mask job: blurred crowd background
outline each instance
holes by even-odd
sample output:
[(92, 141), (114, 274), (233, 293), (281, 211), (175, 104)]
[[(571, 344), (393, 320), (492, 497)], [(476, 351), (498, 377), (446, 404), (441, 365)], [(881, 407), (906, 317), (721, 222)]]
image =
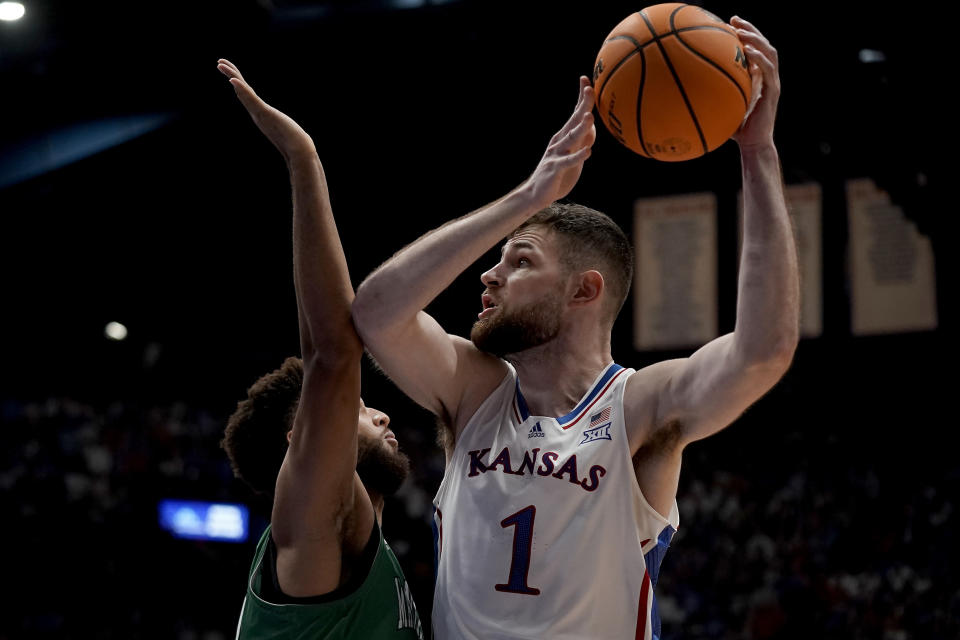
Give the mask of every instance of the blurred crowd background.
[[(573, 106), (578, 75), (589, 74), (602, 38), (637, 5), (460, 0), (335, 2), (224, 0), (185, 7), (106, 2), (92, 8), (74, 2), (27, 1), (22, 23), (0, 23), (0, 201), (3, 320), (0, 350), (0, 540), (6, 555), (0, 598), (0, 638), (166, 638), (210, 640), (233, 637), (255, 542), (269, 519), (269, 507), (233, 478), (219, 442), (226, 419), (252, 382), (298, 350), (291, 272), (289, 189), (283, 162), (254, 128), (215, 67), (218, 57), (231, 58), (261, 95), (299, 121), (318, 142), (355, 285), (388, 256), (429, 229), (499, 197), (526, 177)], [(781, 383), (726, 431), (687, 449), (678, 498), (682, 523), (662, 566), (658, 591), (665, 639), (826, 638), (899, 640), (960, 638), (959, 463), (952, 437), (956, 320), (947, 222), (953, 213), (942, 156), (945, 101), (937, 95), (939, 29), (865, 4), (697, 2), (725, 19), (737, 13), (753, 21), (780, 50), (783, 93), (777, 135), (787, 183), (818, 182), (823, 190), (823, 332), (801, 342), (793, 367)], [(851, 334), (845, 180), (874, 178), (932, 244), (936, 260), (938, 326), (930, 331), (865, 337)], [(718, 198), (720, 330), (731, 330), (735, 305), (737, 152), (731, 143), (699, 160), (669, 166), (637, 158), (602, 131), (573, 199), (605, 211), (630, 231), (635, 198), (711, 190)], [(363, 392), (367, 404), (388, 412), (414, 473), (385, 511), (385, 532), (403, 566), (424, 620), (430, 619), (433, 563), (430, 503), (444, 470), (431, 419), (367, 364)], [(179, 539), (158, 525), (158, 502), (169, 498), (245, 504), (251, 510), (249, 538), (235, 543)], [(479, 305), (479, 263), (429, 308), (450, 332), (465, 334)], [(638, 352), (633, 349), (630, 304), (613, 331), (615, 360), (634, 368), (690, 352)], [(108, 339), (103, 328), (112, 320), (128, 327), (125, 340)]]

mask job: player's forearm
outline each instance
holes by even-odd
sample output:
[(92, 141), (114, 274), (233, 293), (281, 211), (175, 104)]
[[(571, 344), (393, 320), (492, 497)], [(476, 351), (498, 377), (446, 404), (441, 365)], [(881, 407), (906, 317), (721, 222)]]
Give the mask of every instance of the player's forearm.
[(407, 324), (466, 269), (486, 252), (539, 209), (528, 183), (524, 184), (500, 199), (465, 216), (452, 221), (426, 234), (396, 254), (367, 277), (358, 288), (353, 308), (354, 319), (358, 330), (364, 336), (381, 333)]
[(304, 359), (317, 358), (335, 361), (353, 358), (359, 361), (362, 348), (350, 317), (350, 308), (354, 295), (346, 261), (333, 216), (324, 171), (316, 153), (305, 153), (287, 159), (293, 195), (293, 246), (294, 282), (299, 313), (301, 348)]
[(799, 331), (799, 282), (796, 247), (784, 196), (784, 189), (778, 154), (772, 143), (741, 149), (744, 202), (743, 242), (740, 268), (735, 341), (738, 354), (748, 365), (773, 364), (783, 368), (789, 364), (797, 344)]

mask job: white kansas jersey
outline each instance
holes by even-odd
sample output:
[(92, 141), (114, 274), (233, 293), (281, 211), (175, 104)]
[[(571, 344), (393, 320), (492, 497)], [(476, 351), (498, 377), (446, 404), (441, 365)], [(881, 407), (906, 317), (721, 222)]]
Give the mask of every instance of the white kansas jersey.
[(549, 639), (560, 640), (659, 638), (659, 625), (653, 591), (662, 557), (679, 523), (675, 499), (669, 518), (664, 518), (644, 500), (636, 480), (623, 418), (623, 390), (631, 371), (613, 363), (604, 370), (572, 412), (559, 418), (529, 415), (514, 368), (474, 414), (459, 437), (435, 499), (434, 523), (438, 557), (433, 619), (435, 640)]

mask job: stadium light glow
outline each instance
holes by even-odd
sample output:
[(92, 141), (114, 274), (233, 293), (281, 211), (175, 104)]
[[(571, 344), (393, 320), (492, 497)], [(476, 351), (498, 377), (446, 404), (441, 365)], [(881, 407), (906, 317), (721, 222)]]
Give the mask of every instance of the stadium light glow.
[(158, 504), (158, 514), (160, 527), (170, 532), (174, 537), (189, 539), (234, 542), (243, 542), (247, 540), (249, 524), (249, 510), (245, 505), (230, 503), (216, 503), (204, 501), (190, 501), (171, 499), (163, 499)]
[(108, 339), (116, 341), (121, 341), (125, 339), (128, 333), (127, 329), (123, 324), (116, 322), (109, 322), (104, 329), (104, 334)]
[(858, 58), (861, 63), (868, 64), (878, 63), (886, 61), (886, 56), (884, 52), (879, 50), (865, 48), (860, 50), (858, 54)]
[(6, 2), (0, 2), (0, 20), (7, 21), (15, 21), (21, 19), (25, 13), (25, 8), (23, 4), (19, 2)]

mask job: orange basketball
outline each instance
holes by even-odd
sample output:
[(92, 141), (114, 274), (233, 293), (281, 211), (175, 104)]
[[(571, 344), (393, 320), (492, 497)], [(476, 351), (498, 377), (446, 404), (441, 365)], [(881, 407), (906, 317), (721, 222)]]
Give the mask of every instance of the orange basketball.
[(610, 32), (599, 52), (594, 69), (593, 81), (597, 97), (596, 106), (601, 119), (617, 140), (640, 155), (663, 161), (682, 161), (698, 157), (718, 147), (735, 133), (745, 115), (751, 96), (751, 79), (743, 47), (732, 26), (700, 7), (678, 3), (668, 3), (650, 6), (626, 18)]

